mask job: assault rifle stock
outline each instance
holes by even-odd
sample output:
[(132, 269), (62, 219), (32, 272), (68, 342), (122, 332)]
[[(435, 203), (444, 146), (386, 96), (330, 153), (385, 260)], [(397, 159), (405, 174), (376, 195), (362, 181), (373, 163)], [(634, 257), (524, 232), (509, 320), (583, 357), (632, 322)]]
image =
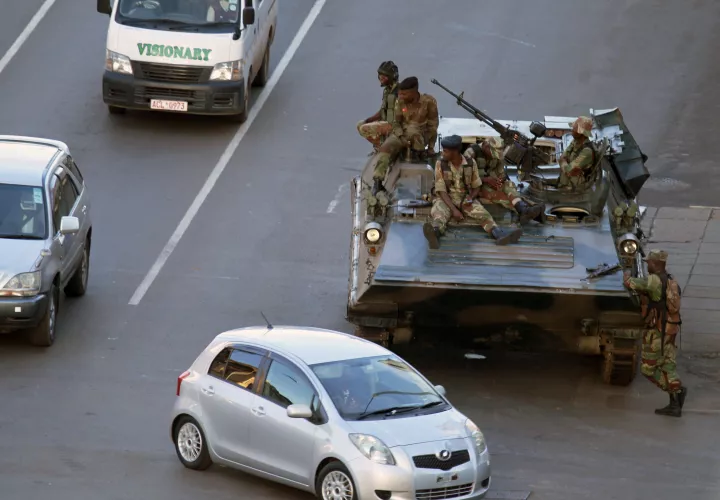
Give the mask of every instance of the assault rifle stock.
[(508, 164), (517, 166), (521, 174), (527, 175), (535, 170), (537, 166), (551, 164), (551, 157), (534, 146), (536, 139), (543, 136), (546, 130), (545, 124), (535, 121), (531, 123), (529, 129), (534, 137), (530, 139), (519, 131), (509, 128), (498, 122), (463, 98), (464, 91), (458, 95), (443, 85), (435, 79), (431, 79), (431, 83), (438, 86), (456, 99), (456, 104), (466, 110), (476, 118), (494, 129), (500, 136), (508, 147), (504, 156)]

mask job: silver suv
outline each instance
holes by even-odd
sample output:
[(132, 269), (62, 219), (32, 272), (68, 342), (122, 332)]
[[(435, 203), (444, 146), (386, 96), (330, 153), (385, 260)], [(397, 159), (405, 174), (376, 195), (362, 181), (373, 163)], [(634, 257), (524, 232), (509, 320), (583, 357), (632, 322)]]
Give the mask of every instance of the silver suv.
[(27, 330), (30, 342), (39, 346), (51, 346), (55, 340), (56, 322), (61, 289), (69, 296), (83, 296), (87, 288), (92, 231), (88, 193), (81, 173), (71, 156), (67, 145), (63, 142), (40, 138), (0, 135), (0, 257), (0, 333)]

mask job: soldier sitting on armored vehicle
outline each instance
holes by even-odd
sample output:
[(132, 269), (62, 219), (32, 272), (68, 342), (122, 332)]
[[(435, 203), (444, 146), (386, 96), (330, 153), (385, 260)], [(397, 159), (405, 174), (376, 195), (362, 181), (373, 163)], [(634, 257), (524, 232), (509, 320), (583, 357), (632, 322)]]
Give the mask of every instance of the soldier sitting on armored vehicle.
[(595, 158), (596, 154), (591, 141), (592, 120), (589, 117), (581, 116), (571, 124), (573, 140), (563, 153), (559, 161), (560, 171), (557, 187), (562, 188), (576, 190), (583, 189), (587, 185), (589, 171), (595, 163)]
[(435, 197), (431, 211), (432, 222), (424, 223), (423, 231), (431, 249), (439, 249), (439, 237), (444, 234), (448, 223), (451, 218), (459, 222), (467, 217), (476, 221), (495, 239), (498, 246), (518, 242), (523, 230), (517, 229), (507, 231), (499, 228), (491, 216), (479, 201), (475, 199), (480, 192), (482, 184), (476, 162), (472, 159), (465, 158), (462, 154), (462, 138), (457, 135), (451, 135), (442, 139), (441, 143), (443, 159), (436, 162), (435, 169)]
[(505, 164), (503, 151), (505, 142), (499, 137), (489, 137), (479, 144), (472, 144), (464, 153), (465, 158), (476, 160), (481, 177), (482, 185), (479, 198), (482, 204), (497, 204), (509, 210), (517, 212), (520, 216), (520, 223), (524, 224), (540, 216), (544, 211), (544, 205), (530, 205), (521, 198), (514, 183), (507, 176), (505, 170)]
[(398, 66), (392, 61), (384, 61), (380, 65), (377, 71), (380, 84), (383, 88), (383, 92), (381, 106), (378, 112), (357, 124), (357, 129), (360, 135), (372, 144), (374, 149), (371, 154), (377, 153), (378, 149), (392, 131), (392, 124), (394, 120), (394, 111), (395, 105), (398, 95)]
[(416, 76), (405, 78), (399, 85), (399, 95), (395, 105), (391, 135), (380, 146), (373, 175), (374, 184), (373, 193), (383, 190), (382, 182), (386, 175), (390, 165), (405, 148), (409, 148), (413, 161), (419, 161), (434, 156), (434, 145), (437, 139), (437, 132), (439, 121), (437, 103), (434, 97), (428, 94), (421, 94), (418, 90), (419, 83)]

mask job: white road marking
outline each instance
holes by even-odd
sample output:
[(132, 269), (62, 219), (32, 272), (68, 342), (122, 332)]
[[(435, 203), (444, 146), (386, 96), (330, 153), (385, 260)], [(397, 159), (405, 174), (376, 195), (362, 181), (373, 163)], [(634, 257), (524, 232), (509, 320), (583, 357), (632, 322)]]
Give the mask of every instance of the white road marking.
[(45, 0), (45, 1), (33, 17), (25, 28), (5, 54), (0, 61), (0, 74), (4, 70), (9, 63), (25, 42), (36, 28), (40, 22), (55, 2), (57, 0)]
[(508, 37), (495, 33), (478, 33), (481, 35), (498, 38), (504, 40), (520, 44), (532, 48), (537, 48), (534, 44), (517, 39)]
[(263, 90), (249, 112), (246, 122), (241, 125), (233, 137), (203, 186), (151, 268), (130, 299), (129, 305), (138, 305), (158, 275), (211, 191), (220, 176), (223, 172), (237, 148), (261, 110), (307, 34), (324, 6), (327, 0), (317, 0), (314, 4)]
[(327, 210), (327, 214), (333, 213), (336, 207), (340, 201), (345, 191), (348, 190), (349, 183), (342, 183), (339, 187), (337, 192), (333, 200), (329, 204)]

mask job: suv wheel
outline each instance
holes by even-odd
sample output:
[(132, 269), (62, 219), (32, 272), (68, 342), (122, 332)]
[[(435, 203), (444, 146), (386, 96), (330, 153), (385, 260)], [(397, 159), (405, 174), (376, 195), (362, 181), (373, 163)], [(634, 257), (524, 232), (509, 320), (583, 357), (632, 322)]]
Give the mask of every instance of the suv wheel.
[(32, 344), (36, 346), (49, 347), (54, 343), (55, 337), (57, 313), (59, 302), (59, 289), (54, 283), (48, 293), (48, 301), (45, 314), (39, 324), (29, 332), (29, 339)]
[(79, 264), (72, 277), (66, 286), (64, 290), (66, 294), (71, 297), (77, 297), (82, 296), (86, 293), (89, 273), (91, 239), (87, 238), (85, 243), (82, 256)]

